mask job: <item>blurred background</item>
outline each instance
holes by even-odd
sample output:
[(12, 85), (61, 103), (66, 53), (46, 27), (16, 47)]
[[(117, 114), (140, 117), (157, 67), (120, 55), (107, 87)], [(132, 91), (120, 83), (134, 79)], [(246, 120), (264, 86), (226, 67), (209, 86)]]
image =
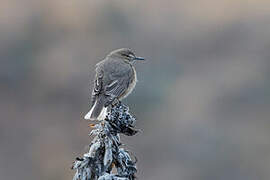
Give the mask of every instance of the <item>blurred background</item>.
[(135, 90), (124, 102), (129, 105), (131, 110), (137, 117), (137, 127), (144, 131), (133, 137), (123, 137), (122, 140), (138, 159), (138, 179), (146, 180), (269, 180), (270, 174), (270, 20), (270, 1), (266, 0), (190, 0), (171, 1), (155, 0), (142, 1), (104, 0), (93, 1), (79, 0), (0, 0), (0, 111), (1, 116), (0, 127), (0, 179), (7, 180), (65, 180), (72, 179), (74, 172), (70, 168), (74, 159), (87, 151), (87, 146), (90, 142), (88, 123), (82, 118), (89, 109), (91, 85), (94, 75), (94, 65), (114, 49), (125, 47), (131, 48), (140, 56), (146, 57), (146, 62), (136, 64), (139, 81)]

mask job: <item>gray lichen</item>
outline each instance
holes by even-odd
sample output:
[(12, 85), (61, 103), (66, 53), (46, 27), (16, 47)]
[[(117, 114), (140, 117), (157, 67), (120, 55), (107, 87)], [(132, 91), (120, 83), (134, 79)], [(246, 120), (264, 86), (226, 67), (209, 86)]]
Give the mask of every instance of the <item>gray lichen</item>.
[[(129, 136), (133, 136), (139, 131), (134, 128), (136, 120), (129, 112), (129, 108), (120, 102), (113, 106), (108, 114), (104, 120), (94, 125), (94, 129), (90, 132), (89, 136), (94, 136), (94, 138), (89, 146), (89, 151), (80, 158), (78, 157), (74, 163), (72, 169), (76, 170), (73, 180), (135, 180), (135, 173), (137, 172), (136, 165), (136, 160), (132, 160), (128, 151), (120, 147), (121, 145), (120, 138), (119, 134), (123, 134)], [(115, 168), (116, 173), (112, 173), (113, 168)]]

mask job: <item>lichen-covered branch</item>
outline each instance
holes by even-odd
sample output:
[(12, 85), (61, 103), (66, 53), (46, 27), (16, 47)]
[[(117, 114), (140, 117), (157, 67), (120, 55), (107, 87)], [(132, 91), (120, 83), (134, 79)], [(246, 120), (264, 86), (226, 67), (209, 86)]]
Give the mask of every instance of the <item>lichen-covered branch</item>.
[[(94, 129), (90, 132), (90, 136), (94, 136), (94, 138), (89, 146), (89, 151), (82, 156), (81, 158), (77, 158), (73, 165), (72, 169), (76, 170), (73, 180), (135, 180), (135, 173), (137, 172), (136, 165), (136, 160), (132, 160), (128, 151), (122, 148), (121, 147), (120, 137), (119, 134), (123, 134), (128, 136), (132, 136), (136, 134), (139, 130), (134, 129), (136, 119), (129, 113), (129, 108), (125, 105), (120, 102), (113, 106), (104, 120), (94, 125)], [(114, 173), (112, 172), (115, 167)]]

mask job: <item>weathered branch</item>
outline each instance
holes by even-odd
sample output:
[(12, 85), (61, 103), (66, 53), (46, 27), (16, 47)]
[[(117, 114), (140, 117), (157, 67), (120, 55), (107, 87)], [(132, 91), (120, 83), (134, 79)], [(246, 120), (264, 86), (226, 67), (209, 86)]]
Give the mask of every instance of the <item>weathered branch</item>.
[[(133, 136), (139, 131), (134, 128), (136, 120), (129, 112), (129, 108), (120, 102), (113, 106), (105, 119), (94, 125), (94, 129), (90, 132), (90, 136), (95, 136), (90, 145), (89, 146), (89, 151), (84, 154), (82, 158), (77, 158), (73, 165), (72, 169), (76, 170), (73, 180), (135, 180), (135, 173), (137, 172), (136, 165), (135, 166), (137, 160), (133, 161), (128, 151), (120, 147), (121, 145), (120, 138), (119, 134), (123, 134), (129, 136)], [(115, 168), (115, 173), (111, 172)]]

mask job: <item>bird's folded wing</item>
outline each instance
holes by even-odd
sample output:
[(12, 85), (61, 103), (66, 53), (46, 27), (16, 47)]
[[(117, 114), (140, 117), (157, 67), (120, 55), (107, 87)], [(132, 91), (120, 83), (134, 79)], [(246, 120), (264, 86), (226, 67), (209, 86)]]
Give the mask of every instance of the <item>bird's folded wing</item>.
[(133, 70), (131, 66), (125, 63), (120, 63), (117, 61), (111, 61), (111, 63), (104, 63), (97, 66), (96, 70), (96, 74), (94, 86), (92, 93), (92, 104), (95, 102), (97, 95), (101, 94), (105, 96), (106, 96), (106, 102), (105, 104), (106, 106), (112, 103), (115, 99), (116, 98), (118, 98), (125, 93), (125, 92), (128, 88), (130, 83), (131, 83), (133, 72)]
[(133, 72), (133, 71), (131, 67), (130, 66), (126, 66), (128, 67), (126, 68), (120, 72), (112, 73), (110, 77), (110, 83), (104, 85), (105, 94), (108, 96), (109, 96), (108, 103), (110, 103), (116, 98), (118, 98), (124, 94), (127, 90), (129, 86), (129, 85), (132, 81), (133, 77), (132, 78)]
[(103, 81), (102, 81), (104, 73), (102, 72), (104, 71), (96, 71), (96, 77), (95, 75), (94, 85), (91, 96), (91, 107), (93, 106), (96, 100), (96, 96), (101, 93), (103, 84)]
[(128, 84), (126, 82), (127, 79), (125, 78), (119, 78), (118, 80), (114, 81), (110, 84), (106, 86), (105, 87), (105, 95), (107, 96), (105, 106), (107, 106), (112, 103), (115, 99), (119, 97), (127, 90)]

